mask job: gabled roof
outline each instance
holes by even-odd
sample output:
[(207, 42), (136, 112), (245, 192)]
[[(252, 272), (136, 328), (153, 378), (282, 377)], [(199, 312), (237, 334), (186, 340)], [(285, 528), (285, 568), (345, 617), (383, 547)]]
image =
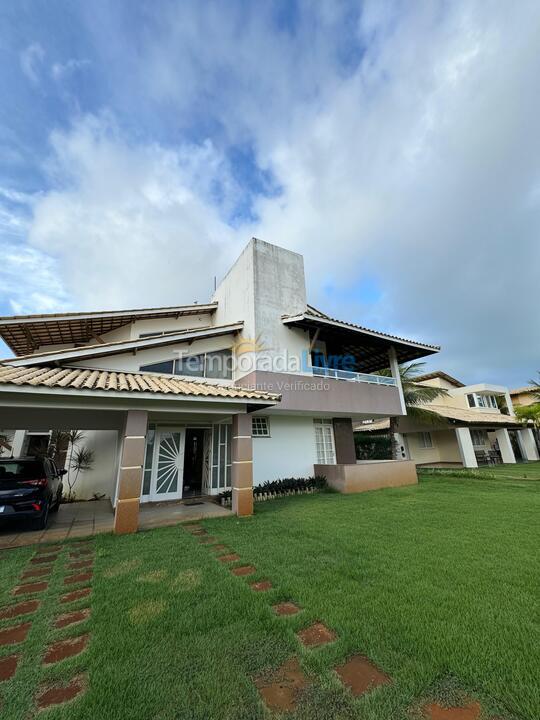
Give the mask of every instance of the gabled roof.
[(219, 326), (211, 326), (180, 331), (157, 336), (125, 341), (118, 341), (87, 346), (50, 351), (1, 360), (0, 364), (9, 364), (15, 367), (38, 365), (45, 363), (64, 363), (70, 361), (81, 361), (88, 358), (119, 354), (144, 349), (176, 344), (201, 338), (215, 337), (238, 332), (243, 328), (243, 321), (231, 324)]
[(217, 303), (112, 311), (43, 314), (19, 316), (0, 316), (0, 335), (16, 355), (27, 354), (44, 345), (79, 343), (86, 343), (104, 334), (138, 320), (208, 314), (213, 313), (217, 307)]
[(147, 393), (166, 396), (186, 396), (210, 398), (239, 399), (247, 402), (258, 401), (265, 401), (265, 405), (274, 404), (280, 400), (280, 395), (256, 390), (251, 390), (233, 386), (192, 380), (187, 381), (176, 377), (132, 372), (128, 373), (77, 368), (56, 368), (43, 366), (28, 368), (18, 368), (11, 366), (2, 366), (0, 370), (0, 391), (13, 391), (23, 386), (56, 389), (65, 389), (69, 391), (100, 391), (124, 393)]
[(522, 394), (531, 392), (535, 392), (539, 394), (540, 394), (540, 388), (535, 386), (526, 386), (510, 390), (509, 392), (511, 396), (514, 395)]
[(360, 357), (359, 369), (363, 372), (372, 372), (388, 366), (388, 358), (387, 351), (391, 346), (395, 347), (398, 362), (403, 363), (438, 352), (441, 347), (417, 342), (332, 318), (308, 305), (305, 312), (294, 315), (282, 315), (282, 321), (286, 326), (324, 330), (327, 335), (332, 335), (339, 339), (345, 350)]
[(414, 378), (414, 382), (421, 382), (427, 380), (438, 378), (443, 379), (457, 387), (465, 387), (465, 384), (453, 377), (442, 371), (438, 370), (418, 376)]

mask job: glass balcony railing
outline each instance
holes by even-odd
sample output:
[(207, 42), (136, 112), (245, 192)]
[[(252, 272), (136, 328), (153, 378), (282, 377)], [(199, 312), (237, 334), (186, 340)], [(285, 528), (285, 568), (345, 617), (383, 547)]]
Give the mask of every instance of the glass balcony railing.
[(353, 382), (364, 382), (374, 384), (390, 386), (396, 386), (397, 384), (396, 380), (392, 377), (354, 372), (323, 367), (313, 366), (312, 371), (314, 375), (318, 376), (345, 380)]

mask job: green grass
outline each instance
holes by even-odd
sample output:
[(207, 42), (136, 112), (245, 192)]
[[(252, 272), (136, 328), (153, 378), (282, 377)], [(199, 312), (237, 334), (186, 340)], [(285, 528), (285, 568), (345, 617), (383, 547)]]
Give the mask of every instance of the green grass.
[(495, 480), (499, 479), (516, 480), (540, 480), (540, 462), (530, 462), (526, 463), (507, 464), (483, 466), (476, 469), (431, 468), (422, 468), (420, 471), (421, 477), (449, 477), (474, 478), (478, 479), (487, 478)]
[[(489, 716), (535, 720), (540, 716), (540, 640), (535, 619), (538, 599), (539, 483), (504, 480), (429, 477), (415, 487), (344, 496), (333, 493), (293, 497), (257, 504), (255, 517), (240, 520), (225, 518), (203, 522), (210, 532), (258, 568), (257, 579), (270, 578), (275, 588), (268, 593), (252, 594), (245, 579), (233, 577), (208, 548), (177, 526), (123, 537), (96, 537), (96, 570), (93, 585), (90, 647), (80, 656), (42, 671), (39, 659), (46, 644), (61, 633), (51, 629), (51, 620), (60, 611), (55, 601), (61, 587), (63, 562), (58, 562), (57, 572), (27, 641), (20, 647), (25, 659), (14, 679), (0, 686), (0, 718), (26, 720), (31, 716), (34, 688), (42, 679), (67, 678), (79, 671), (89, 672), (90, 686), (85, 696), (70, 705), (39, 714), (45, 720), (261, 720), (268, 717), (251, 679), (296, 653), (312, 684), (294, 715), (295, 720), (395, 720), (418, 717), (412, 709), (428, 698), (453, 699), (465, 693), (480, 700)], [(331, 668), (356, 651), (367, 655), (392, 677), (392, 683), (355, 700), (342, 686)], [(319, 619), (339, 635), (336, 642), (313, 651), (300, 648), (294, 632)], [(2, 554), (0, 603), (4, 604), (32, 550), (23, 549)], [(282, 599), (293, 599), (305, 609), (298, 616), (276, 619), (269, 606)]]

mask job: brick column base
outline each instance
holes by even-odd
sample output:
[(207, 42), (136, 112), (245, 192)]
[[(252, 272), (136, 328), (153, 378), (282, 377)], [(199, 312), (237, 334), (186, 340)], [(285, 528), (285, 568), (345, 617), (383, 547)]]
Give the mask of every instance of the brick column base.
[(248, 516), (253, 514), (253, 471), (252, 448), (252, 425), (251, 416), (246, 414), (233, 415), (232, 428), (232, 510), (239, 516)]
[(138, 528), (139, 510), (147, 427), (147, 411), (131, 410), (127, 414), (122, 447), (118, 483), (118, 489), (114, 523), (114, 533), (123, 534), (136, 532)]

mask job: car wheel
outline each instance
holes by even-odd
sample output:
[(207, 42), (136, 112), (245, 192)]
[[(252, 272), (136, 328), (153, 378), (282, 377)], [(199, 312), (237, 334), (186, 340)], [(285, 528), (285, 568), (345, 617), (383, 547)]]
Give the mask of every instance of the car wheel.
[(49, 513), (49, 505), (50, 504), (46, 503), (43, 510), (42, 514), (40, 517), (33, 521), (33, 528), (36, 530), (44, 530), (47, 525)]

